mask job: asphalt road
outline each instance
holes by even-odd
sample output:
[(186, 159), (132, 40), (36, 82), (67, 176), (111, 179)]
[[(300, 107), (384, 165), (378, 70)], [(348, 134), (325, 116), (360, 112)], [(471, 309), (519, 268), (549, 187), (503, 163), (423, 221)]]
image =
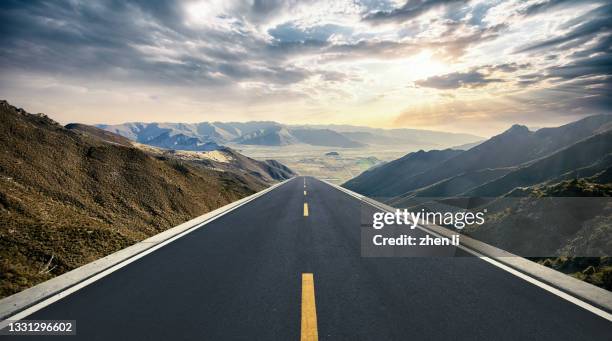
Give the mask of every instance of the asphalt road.
[[(76, 292), (31, 315), (27, 319), (50, 319), (77, 320), (77, 336), (68, 336), (73, 340), (300, 340), (303, 307), (316, 309), (316, 331), (320, 340), (527, 340), (611, 340), (612, 324), (598, 316), (477, 258), (457, 257), (363, 258), (360, 251), (360, 217), (367, 208), (358, 200), (314, 178), (305, 178), (299, 177)], [(303, 304), (303, 274), (313, 273), (314, 291), (313, 303)], [(308, 216), (304, 215), (304, 202), (308, 204)]]

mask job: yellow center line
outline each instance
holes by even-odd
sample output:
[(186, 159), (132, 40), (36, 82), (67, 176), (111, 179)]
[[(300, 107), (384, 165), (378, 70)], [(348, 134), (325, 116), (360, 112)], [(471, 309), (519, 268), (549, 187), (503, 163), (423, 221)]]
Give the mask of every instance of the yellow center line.
[(302, 290), (301, 313), (301, 341), (318, 341), (318, 336), (317, 322), (314, 285), (313, 273), (302, 273)]
[(306, 196), (307, 195), (307, 191), (304, 191), (304, 195)]
[(306, 203), (304, 203), (304, 207), (303, 214), (306, 218), (309, 215), (308, 204)]

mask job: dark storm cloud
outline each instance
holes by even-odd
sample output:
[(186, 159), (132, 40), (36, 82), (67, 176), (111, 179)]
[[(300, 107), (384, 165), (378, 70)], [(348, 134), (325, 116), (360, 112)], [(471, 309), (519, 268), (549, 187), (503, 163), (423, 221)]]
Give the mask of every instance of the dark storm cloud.
[(405, 22), (416, 18), (428, 12), (433, 9), (438, 8), (455, 3), (464, 3), (469, 2), (466, 0), (409, 0), (402, 6), (389, 11), (381, 10), (383, 11), (376, 11), (368, 14), (363, 18), (365, 21), (376, 22)]

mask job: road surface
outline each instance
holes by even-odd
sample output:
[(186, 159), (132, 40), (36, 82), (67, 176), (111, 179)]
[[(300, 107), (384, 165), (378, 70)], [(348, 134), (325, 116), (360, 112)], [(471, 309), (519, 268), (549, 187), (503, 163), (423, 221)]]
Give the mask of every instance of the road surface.
[(610, 322), (476, 257), (363, 258), (360, 252), (360, 215), (365, 206), (357, 199), (327, 184), (310, 177), (298, 177), (204, 226), (27, 317), (42, 320), (51, 319), (76, 320), (77, 336), (69, 336), (70, 340), (293, 340), (313, 338), (324, 340), (418, 340), (422, 339), (469, 340), (609, 340), (612, 333)]

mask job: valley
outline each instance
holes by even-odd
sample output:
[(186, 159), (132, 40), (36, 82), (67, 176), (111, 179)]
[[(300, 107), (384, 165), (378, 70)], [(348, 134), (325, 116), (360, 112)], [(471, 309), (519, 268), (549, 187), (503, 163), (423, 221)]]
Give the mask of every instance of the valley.
[[(302, 175), (313, 176), (333, 183), (340, 184), (358, 175), (367, 169), (398, 157), (404, 153), (401, 148), (391, 148), (385, 149), (378, 147), (344, 148), (338, 148), (304, 145), (302, 144), (276, 147), (230, 144), (229, 146), (243, 154), (256, 159), (264, 159), (269, 158), (277, 160), (286, 165), (297, 173)], [(332, 153), (332, 155), (325, 154)]]

